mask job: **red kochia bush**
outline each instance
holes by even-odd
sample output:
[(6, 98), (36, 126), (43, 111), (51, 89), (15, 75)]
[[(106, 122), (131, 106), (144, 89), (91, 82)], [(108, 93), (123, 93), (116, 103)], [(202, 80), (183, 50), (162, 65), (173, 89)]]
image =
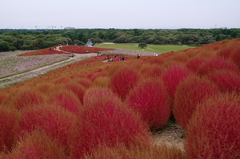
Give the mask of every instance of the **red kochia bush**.
[(82, 104), (83, 102), (83, 97), (86, 90), (87, 89), (83, 86), (79, 84), (75, 81), (73, 81), (71, 82), (64, 85), (63, 84), (63, 88), (71, 91), (76, 95), (81, 102)]
[(130, 89), (132, 89), (137, 83), (139, 79), (139, 77), (137, 73), (130, 68), (126, 67), (121, 67), (123, 68), (119, 68), (115, 74), (113, 76), (110, 81), (110, 85), (109, 86), (113, 91), (114, 93), (118, 94), (121, 98), (123, 101), (126, 97)]
[(20, 88), (15, 92), (11, 92), (8, 97), (3, 100), (3, 104), (5, 104), (13, 106), (18, 109), (23, 109), (21, 108), (26, 107), (40, 104), (44, 102), (44, 96), (42, 96), (42, 94), (36, 90), (30, 89), (32, 88), (22, 87), (24, 88)]
[[(141, 69), (141, 76), (143, 76), (143, 78), (153, 77), (154, 78), (161, 78), (161, 77), (164, 73), (165, 69), (161, 66), (156, 64), (144, 64)], [(136, 68), (139, 69), (139, 68), (140, 67)]]
[(90, 79), (83, 77), (85, 78), (80, 78), (78, 79), (77, 77), (76, 81), (77, 83), (85, 87), (85, 88), (89, 88), (92, 84), (92, 81)]
[(185, 151), (183, 151), (175, 146), (171, 146), (171, 147), (166, 144), (160, 144), (162, 145), (142, 146), (133, 146), (129, 148), (124, 145), (119, 145), (115, 147), (114, 148), (103, 145), (95, 150), (92, 154), (86, 155), (85, 154), (84, 159), (186, 159), (186, 155)]
[(181, 65), (172, 65), (174, 66), (170, 66), (163, 76), (162, 78), (165, 85), (168, 93), (170, 97), (170, 100), (172, 103), (176, 89), (179, 83), (184, 80), (184, 79), (190, 75), (191, 75), (191, 72), (186, 68)]
[(84, 94), (83, 105), (86, 108), (91, 108), (89, 107), (95, 106), (96, 103), (101, 103), (103, 105), (110, 101), (114, 105), (121, 105), (124, 103), (120, 102), (119, 101), (119, 97), (115, 94), (109, 88), (93, 87), (91, 89), (87, 90), (85, 96)]
[(0, 152), (3, 151), (8, 152), (6, 151), (11, 151), (12, 148), (16, 142), (16, 139), (18, 135), (19, 129), (19, 125), (20, 113), (14, 108), (7, 107), (9, 108), (4, 107), (0, 107), (0, 126), (1, 124), (0, 131)]
[(194, 75), (192, 75), (184, 80), (184, 81), (180, 83), (176, 91), (174, 101), (173, 112), (175, 119), (179, 122), (177, 123), (181, 124), (185, 129), (188, 123), (188, 122), (195, 110), (197, 105), (198, 104), (210, 97), (215, 95), (215, 94), (219, 93), (219, 90), (216, 85), (215, 85), (210, 81), (207, 79), (198, 77)]
[[(71, 159), (79, 158), (88, 153), (92, 153), (94, 149), (101, 145), (105, 145), (109, 147), (113, 147), (120, 143), (125, 144), (128, 148), (130, 145), (149, 144), (150, 135), (146, 124), (140, 120), (140, 117), (133, 112), (133, 110), (123, 105), (122, 101), (112, 93), (110, 89), (104, 88), (92, 88), (87, 91), (84, 97), (84, 110), (78, 118), (78, 122), (75, 126), (75, 131), (73, 131), (71, 142)], [(97, 96), (94, 98), (94, 94)]]
[(0, 104), (1, 104), (3, 100), (7, 97), (7, 94), (5, 93), (0, 92)]
[(76, 53), (97, 53), (101, 51), (113, 50), (114, 49), (106, 48), (90, 47), (81, 46), (69, 45), (68, 46), (64, 46), (60, 48), (61, 50), (65, 51), (72, 52), (72, 51)]
[(239, 63), (240, 59), (240, 48), (239, 44), (240, 46), (240, 42), (239, 40), (238, 45), (234, 50), (234, 51), (231, 55), (231, 60), (238, 66), (239, 72), (240, 70), (240, 61)]
[(208, 75), (212, 73), (217, 70), (226, 70), (236, 72), (238, 72), (238, 68), (237, 67), (233, 62), (228, 60), (224, 60), (224, 59), (219, 57), (215, 57), (206, 62), (204, 62), (198, 70), (197, 73), (202, 76), (204, 75)]
[(31, 133), (30, 134), (26, 133), (23, 138), (19, 141), (17, 146), (13, 151), (12, 153), (7, 156), (6, 157), (6, 158), (15, 159), (35, 159), (39, 158), (44, 159), (66, 159), (67, 157), (65, 153), (63, 148), (61, 148), (57, 142), (48, 136), (47, 136), (45, 132), (41, 130), (36, 130)]
[(232, 94), (223, 94), (216, 97), (210, 98), (197, 106), (197, 108), (194, 114), (189, 122), (186, 133), (187, 133), (185, 148), (188, 156), (188, 158), (201, 158), (205, 159), (208, 158), (235, 159), (240, 158), (240, 100), (239, 96)]
[(149, 125), (151, 129), (158, 129), (163, 127), (167, 122), (170, 116), (171, 108), (170, 110), (170, 105), (166, 91), (166, 89), (161, 79), (149, 79), (141, 82), (131, 91), (130, 92), (128, 97), (126, 98), (126, 102), (129, 107), (133, 108), (138, 111), (141, 115), (144, 121), (146, 121)]
[(205, 60), (205, 59), (197, 57), (193, 58), (186, 64), (186, 67), (192, 71), (192, 72), (196, 73), (199, 68), (201, 65)]
[(29, 108), (26, 108), (22, 110), (22, 119), (20, 122), (20, 124), (22, 132), (26, 131), (30, 133), (36, 129), (41, 129), (45, 130), (46, 134), (52, 138), (53, 139), (57, 140), (63, 147), (67, 149), (68, 147), (67, 141), (74, 122), (76, 121), (75, 116), (71, 113), (63, 109), (63, 108), (50, 105), (40, 105), (42, 106), (37, 106)]
[(217, 71), (209, 75), (211, 80), (218, 85), (219, 89), (223, 92), (230, 92), (235, 91), (239, 93), (240, 93), (240, 75), (234, 72), (229, 71), (225, 70), (227, 71), (223, 71), (219, 70), (221, 71)]
[(67, 89), (62, 88), (61, 90), (61, 88), (49, 93), (49, 99), (48, 103), (53, 105), (62, 107), (73, 113), (77, 113), (82, 104), (77, 96), (71, 91)]
[(47, 49), (42, 49), (38, 50), (25, 53), (18, 55), (19, 56), (29, 56), (44, 55), (59, 54), (69, 54), (67, 53), (53, 49), (54, 48), (45, 48)]

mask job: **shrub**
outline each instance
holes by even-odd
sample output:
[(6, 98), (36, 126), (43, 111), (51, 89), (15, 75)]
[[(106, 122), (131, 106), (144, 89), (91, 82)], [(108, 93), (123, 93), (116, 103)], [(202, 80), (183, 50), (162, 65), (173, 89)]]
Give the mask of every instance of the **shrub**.
[[(85, 154), (93, 152), (94, 148), (98, 147), (103, 144), (106, 144), (106, 146), (113, 147), (120, 143), (122, 143), (128, 146), (132, 144), (137, 145), (141, 143), (148, 144), (150, 139), (150, 135), (148, 131), (147, 125), (140, 120), (139, 116), (134, 113), (132, 109), (125, 107), (122, 102), (117, 96), (112, 93), (110, 89), (104, 88), (92, 88), (84, 95), (84, 108), (85, 108), (78, 118), (78, 122), (75, 126), (74, 132), (72, 130), (71, 149), (71, 158), (80, 158)], [(95, 93), (95, 99), (93, 97)], [(88, 100), (93, 99), (95, 100)]]
[(81, 85), (85, 87), (85, 88), (89, 88), (92, 84), (92, 81), (90, 79), (86, 78), (79, 78), (81, 79), (76, 79), (76, 82)]
[(11, 151), (13, 146), (15, 145), (17, 141), (16, 141), (18, 134), (19, 128), (19, 124), (20, 114), (15, 108), (7, 107), (2, 106), (0, 109), (0, 126), (1, 124), (0, 133), (0, 152), (2, 151), (6, 152)]
[(83, 105), (85, 108), (89, 108), (93, 106), (95, 106), (96, 103), (101, 103), (99, 104), (103, 105), (107, 104), (110, 100), (113, 105), (121, 105), (124, 103), (120, 102), (119, 101), (119, 97), (115, 94), (113, 93), (111, 89), (107, 88), (95, 87), (91, 87), (91, 88), (87, 90), (84, 96), (83, 101)]
[(49, 93), (49, 97), (48, 102), (49, 104), (62, 107), (69, 111), (73, 113), (77, 113), (82, 104), (79, 99), (73, 92), (62, 88), (61, 90), (61, 88)]
[(223, 71), (219, 70), (221, 71), (217, 71), (209, 75), (211, 77), (209, 77), (212, 81), (218, 85), (219, 89), (223, 92), (230, 92), (234, 91), (236, 92), (240, 92), (240, 75), (234, 72), (229, 71), (225, 70)]
[(71, 113), (67, 111), (60, 107), (56, 107), (51, 105), (45, 105), (41, 106), (37, 106), (29, 108), (26, 108), (22, 110), (22, 119), (20, 122), (20, 124), (22, 132), (28, 132), (30, 133), (37, 129), (43, 129), (49, 137), (50, 137), (55, 140), (60, 144), (66, 149), (66, 152), (68, 150), (68, 146), (67, 142), (69, 135), (70, 137), (70, 132), (72, 128), (73, 124), (76, 120), (75, 116)]
[(47, 136), (45, 132), (41, 130), (36, 130), (29, 134), (28, 133), (24, 135), (24, 137), (19, 141), (17, 146), (14, 150), (10, 155), (6, 156), (6, 158), (17, 159), (23, 158), (25, 159), (30, 158), (34, 159), (38, 158), (53, 159), (59, 158), (57, 159), (63, 159), (67, 158), (66, 153), (65, 155), (64, 149), (60, 147), (58, 143), (48, 136)]
[(2, 92), (0, 92), (0, 104), (1, 104), (3, 100), (7, 97), (7, 94)]
[(3, 104), (9, 105), (13, 106), (18, 109), (22, 109), (23, 107), (27, 107), (44, 103), (44, 99), (45, 100), (41, 93), (36, 90), (29, 88), (25, 86), (25, 87), (18, 88), (16, 92), (14, 91), (11, 92), (8, 97), (3, 100)]
[[(165, 69), (163, 67), (156, 64), (144, 64), (141, 69), (140, 72), (141, 70), (141, 76), (143, 76), (143, 78), (153, 77), (154, 78), (161, 78), (165, 71)], [(139, 69), (138, 67), (137, 69)]]
[(59, 84), (63, 84), (68, 83), (71, 79), (67, 77), (60, 77), (56, 79), (54, 83), (54, 84), (58, 85)]
[(0, 52), (4, 51), (8, 51), (10, 46), (9, 47), (9, 43), (5, 41), (2, 41), (1, 39), (0, 44)]
[[(230, 57), (233, 62), (238, 66), (239, 72), (240, 70), (240, 61), (239, 63), (240, 59), (240, 48), (238, 44), (238, 47), (236, 47), (231, 55), (231, 57)], [(239, 43), (240, 45), (240, 42), (238, 42)]]
[(36, 89), (45, 94), (46, 93), (50, 91), (52, 90), (50, 89), (54, 89), (54, 85), (49, 82), (40, 82), (36, 87)]
[(132, 89), (137, 83), (139, 79), (139, 77), (137, 73), (131, 69), (126, 67), (121, 67), (123, 68), (119, 68), (115, 74), (113, 76), (110, 81), (109, 87), (113, 90), (114, 93), (118, 94), (119, 98), (120, 96), (123, 101), (125, 99), (130, 89)]
[(162, 78), (165, 85), (168, 93), (170, 97), (170, 101), (173, 102), (174, 95), (177, 87), (180, 82), (184, 80), (184, 79), (190, 75), (191, 75), (191, 72), (187, 69), (181, 65), (172, 65), (174, 66), (170, 66), (165, 73)]
[(139, 112), (143, 119), (145, 121), (148, 123), (151, 129), (158, 129), (163, 127), (167, 122), (170, 116), (171, 111), (169, 102), (165, 87), (161, 79), (149, 79), (139, 82), (139, 84), (131, 91), (130, 91), (129, 95), (126, 99), (126, 102), (129, 107), (133, 108), (138, 112)]
[(185, 144), (185, 148), (188, 156), (188, 158), (222, 158), (235, 159), (240, 157), (240, 106), (240, 99), (238, 95), (232, 94), (223, 94), (218, 96), (210, 98), (202, 103), (198, 105), (196, 110), (190, 121), (186, 131), (187, 135)]
[(178, 51), (178, 53), (176, 54), (174, 54), (165, 61), (168, 62), (172, 62), (183, 63), (183, 64), (187, 62), (189, 58), (188, 54), (186, 53), (188, 52), (182, 51)]
[(204, 62), (198, 70), (197, 73), (202, 76), (205, 75), (209, 75), (215, 71), (218, 70), (226, 70), (236, 72), (238, 72), (237, 66), (231, 61), (225, 60), (223, 58), (215, 57), (206, 62)]
[[(149, 63), (154, 64), (160, 65), (164, 64), (165, 57), (163, 57), (163, 54), (160, 54), (159, 56), (152, 58), (148, 60)], [(167, 53), (166, 52), (166, 54), (167, 54)]]
[(192, 71), (192, 72), (197, 73), (197, 71), (201, 65), (205, 60), (205, 59), (197, 57), (196, 58), (192, 58), (189, 62), (186, 63), (186, 67)]
[(176, 91), (174, 100), (173, 113), (175, 118), (178, 122), (185, 129), (187, 125), (189, 120), (196, 109), (197, 104), (198, 104), (210, 97), (220, 92), (219, 91), (219, 90), (216, 85), (215, 85), (210, 81), (209, 80), (204, 78), (200, 78), (194, 75), (187, 78), (182, 82), (179, 85)]
[(112, 147), (108, 147), (103, 145), (95, 150), (92, 154), (86, 155), (85, 154), (84, 159), (110, 159), (114, 158), (129, 159), (185, 159), (186, 155), (184, 151), (182, 151), (175, 147), (168, 147), (167, 145), (163, 144), (162, 145), (146, 146), (133, 146), (129, 148), (123, 145), (119, 145), (113, 148)]
[(79, 84), (75, 81), (73, 81), (68, 83), (64, 85), (63, 84), (63, 89), (69, 90), (73, 92), (78, 98), (81, 102), (82, 104), (83, 102), (83, 97), (86, 90), (87, 89), (83, 86)]
[(93, 83), (94, 86), (103, 87), (108, 87), (110, 80), (110, 78), (105, 76), (106, 77), (103, 76), (99, 76), (101, 77), (96, 78), (94, 82)]
[(217, 54), (219, 56), (225, 59), (229, 59), (229, 58), (234, 50), (234, 47), (230, 46), (224, 46), (226, 47), (222, 47)]

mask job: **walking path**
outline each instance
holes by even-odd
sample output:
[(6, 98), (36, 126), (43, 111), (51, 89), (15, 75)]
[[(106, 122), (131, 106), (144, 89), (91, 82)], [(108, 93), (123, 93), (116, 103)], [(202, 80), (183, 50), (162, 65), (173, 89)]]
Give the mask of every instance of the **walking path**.
[[(80, 61), (86, 58), (92, 57), (93, 56), (97, 56), (97, 54), (95, 53), (81, 54), (77, 54), (75, 52), (73, 57), (69, 57), (69, 59), (63, 61), (57, 62), (53, 64), (45, 66), (29, 71), (22, 73), (21, 73), (14, 75), (3, 78), (0, 79), (0, 89), (6, 87), (15, 83), (21, 82), (30, 78), (38, 76), (46, 73), (50, 71), (58, 68), (75, 62)], [(61, 51), (59, 46), (55, 49)], [(70, 52), (62, 51), (68, 53)]]

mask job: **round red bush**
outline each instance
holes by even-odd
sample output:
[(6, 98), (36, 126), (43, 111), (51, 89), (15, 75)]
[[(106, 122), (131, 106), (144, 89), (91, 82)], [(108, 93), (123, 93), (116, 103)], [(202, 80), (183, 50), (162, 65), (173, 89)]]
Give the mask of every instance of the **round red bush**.
[(219, 90), (216, 85), (215, 85), (210, 81), (208, 79), (197, 77), (199, 76), (192, 75), (179, 84), (178, 88), (177, 88), (174, 100), (173, 113), (175, 118), (179, 124), (186, 128), (188, 122), (195, 110), (197, 105), (198, 104), (210, 97), (214, 96), (214, 95), (219, 93)]
[(181, 65), (172, 65), (174, 66), (170, 66), (163, 76), (162, 79), (166, 87), (168, 93), (170, 97), (170, 101), (173, 102), (174, 95), (177, 87), (180, 82), (184, 80), (184, 79), (190, 75), (191, 75), (191, 73), (188, 69)]
[(161, 79), (150, 79), (139, 82), (139, 84), (131, 91), (130, 91), (129, 95), (126, 99), (126, 102), (129, 107), (133, 108), (138, 112), (139, 112), (143, 119), (145, 121), (148, 123), (151, 129), (158, 129), (163, 127), (167, 122), (170, 116), (170, 112), (171, 112), (170, 106), (169, 99), (166, 92), (166, 89)]
[(238, 95), (232, 94), (224, 94), (211, 98), (198, 105), (196, 110), (190, 121), (186, 131), (187, 135), (185, 145), (185, 149), (189, 158), (203, 158), (201, 159), (212, 158), (233, 159), (240, 158), (240, 99)]
[(196, 58), (192, 58), (186, 65), (186, 67), (192, 71), (192, 72), (196, 73), (199, 68), (201, 65), (205, 60), (205, 59), (197, 57)]
[[(149, 144), (150, 139), (150, 135), (146, 124), (144, 124), (138, 115), (135, 114), (133, 110), (123, 105), (122, 101), (113, 94), (110, 89), (102, 88), (93, 88), (85, 94), (84, 99), (92, 98), (95, 93), (97, 97), (92, 101), (84, 101), (85, 108), (78, 118), (78, 122), (75, 126), (75, 130), (72, 131), (71, 148), (71, 158), (79, 158), (88, 153), (92, 153), (94, 149), (101, 145), (105, 145), (109, 147), (113, 147), (120, 143), (121, 143), (127, 146), (133, 145), (137, 145), (141, 143)], [(101, 96), (103, 98), (97, 98)], [(90, 95), (90, 97), (86, 96)]]
[(18, 134), (19, 129), (19, 125), (20, 113), (14, 108), (8, 108), (4, 106), (5, 107), (0, 107), (0, 126), (1, 124), (0, 133), (0, 152), (3, 151), (8, 152), (6, 151), (11, 151), (12, 147), (16, 144), (17, 141), (16, 141)]
[(43, 129), (46, 133), (50, 137), (55, 140), (65, 148), (68, 149), (68, 146), (67, 141), (70, 135), (70, 132), (72, 128), (73, 124), (76, 120), (75, 116), (71, 113), (65, 110), (61, 107), (58, 107), (50, 105), (43, 105), (41, 106), (37, 106), (29, 108), (23, 109), (22, 112), (22, 120), (20, 121), (20, 125), (22, 133), (27, 132), (31, 133), (33, 131), (37, 129)]
[(77, 96), (71, 91), (67, 89), (61, 89), (61, 88), (49, 93), (50, 94), (49, 96), (48, 103), (53, 105), (62, 107), (73, 113), (78, 113), (79, 109), (82, 105), (82, 104)]
[(23, 138), (19, 141), (17, 146), (13, 151), (12, 153), (7, 156), (6, 157), (6, 158), (15, 159), (34, 159), (38, 158), (51, 159), (57, 159), (55, 158), (62, 159), (66, 159), (67, 157), (66, 153), (65, 153), (63, 148), (61, 148), (57, 142), (48, 136), (46, 134), (44, 131), (36, 130), (29, 134), (25, 134)]
[(13, 92), (13, 91), (4, 99), (2, 103), (10, 106), (10, 105), (18, 109), (21, 109), (25, 107), (29, 107), (40, 104), (44, 103), (44, 95), (42, 95), (42, 93), (36, 90), (30, 88), (24, 87), (23, 88), (19, 88), (18, 90)]
[(209, 75), (215, 71), (220, 70), (225, 70), (229, 71), (238, 72), (238, 68), (237, 67), (232, 61), (226, 60), (222, 58), (218, 57), (215, 57), (206, 62), (204, 62), (198, 70), (197, 73), (202, 76), (205, 75)]
[(130, 68), (126, 67), (121, 67), (123, 68), (119, 68), (115, 74), (113, 76), (110, 81), (110, 85), (109, 86), (113, 91), (114, 93), (118, 94), (119, 97), (123, 100), (125, 99), (130, 89), (132, 89), (137, 83), (139, 79), (139, 77), (137, 73)]
[(209, 77), (212, 81), (218, 85), (219, 89), (223, 92), (234, 92), (232, 91), (240, 93), (240, 75), (234, 72), (229, 71), (225, 70), (227, 71), (223, 71), (219, 70), (221, 71), (217, 71), (209, 75)]

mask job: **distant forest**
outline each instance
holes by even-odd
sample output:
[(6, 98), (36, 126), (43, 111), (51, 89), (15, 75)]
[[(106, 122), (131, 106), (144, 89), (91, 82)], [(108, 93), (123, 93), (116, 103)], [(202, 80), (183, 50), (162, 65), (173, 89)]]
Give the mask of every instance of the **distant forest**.
[(176, 29), (172, 30), (162, 29), (117, 29), (112, 28), (108, 29), (67, 29), (57, 30), (51, 29), (45, 30), (27, 30), (21, 29), (17, 30), (9, 29), (0, 29), (0, 51), (28, 50), (32, 50), (45, 48), (55, 46), (59, 44), (71, 44), (84, 45), (90, 38), (94, 44), (99, 43), (105, 42), (124, 43), (137, 43), (144, 42), (148, 44), (165, 45), (163, 44), (186, 45), (198, 46), (223, 40), (227, 39), (231, 39), (240, 38), (240, 29), (187, 29)]

